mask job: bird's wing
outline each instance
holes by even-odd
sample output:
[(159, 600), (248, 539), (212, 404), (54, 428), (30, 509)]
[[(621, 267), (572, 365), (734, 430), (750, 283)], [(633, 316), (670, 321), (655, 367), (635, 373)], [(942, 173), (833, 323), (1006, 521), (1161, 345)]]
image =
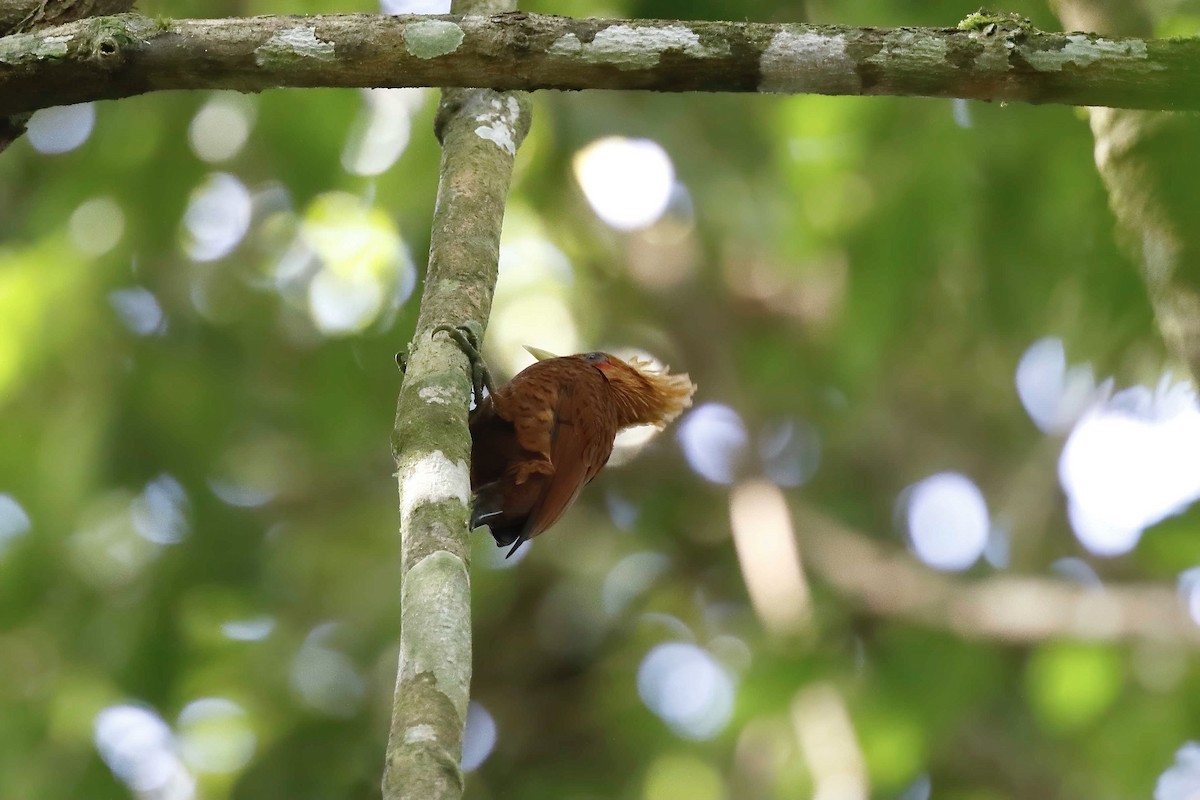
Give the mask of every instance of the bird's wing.
[(549, 453), (552, 472), (548, 475), (542, 495), (532, 510), (525, 538), (531, 538), (552, 526), (576, 500), (585, 484), (600, 468), (592, 463), (596, 457), (596, 431), (589, 424), (591, 415), (586, 412), (585, 404), (588, 398), (572, 384), (560, 386), (552, 422), (549, 429)]

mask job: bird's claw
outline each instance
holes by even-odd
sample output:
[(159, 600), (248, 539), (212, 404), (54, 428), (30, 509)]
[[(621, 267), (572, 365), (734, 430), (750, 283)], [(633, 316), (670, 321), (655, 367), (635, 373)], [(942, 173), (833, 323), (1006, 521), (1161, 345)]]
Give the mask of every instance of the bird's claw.
[(470, 377), (476, 405), (482, 402), (485, 387), (489, 394), (495, 394), (495, 389), (490, 372), (483, 358), (481, 350), (482, 327), (474, 320), (458, 325), (441, 324), (434, 328), (431, 336), (443, 331), (457, 344), (466, 356), (470, 365)]

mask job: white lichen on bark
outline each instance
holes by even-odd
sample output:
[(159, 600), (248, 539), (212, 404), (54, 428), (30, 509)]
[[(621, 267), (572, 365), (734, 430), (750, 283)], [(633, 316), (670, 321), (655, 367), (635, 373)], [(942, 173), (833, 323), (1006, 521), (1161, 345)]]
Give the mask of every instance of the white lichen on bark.
[(454, 52), (466, 37), (461, 27), (453, 22), (445, 20), (427, 20), (414, 23), (407, 27), (404, 34), (406, 51), (417, 58), (428, 59)]
[(404, 742), (407, 744), (422, 742), (436, 741), (436, 732), (432, 725), (421, 724), (410, 727), (405, 731)]
[[(855, 63), (847, 51), (847, 41), (844, 36), (784, 30), (776, 33), (760, 59), (760, 70), (762, 77), (759, 90), (765, 92), (821, 91), (831, 93), (856, 93), (861, 91), (861, 82), (855, 70)], [(825, 69), (818, 71), (806, 68), (805, 63), (825, 64)]]
[(335, 57), (335, 47), (333, 43), (321, 40), (316, 34), (316, 28), (311, 26), (300, 26), (277, 31), (265, 42), (255, 50), (255, 59), (259, 67), (299, 59), (313, 59), (321, 61), (332, 61)]
[(400, 469), (398, 473), (401, 501), (401, 526), (410, 525), (414, 508), (456, 498), (466, 508), (470, 492), (469, 471), (467, 464), (461, 460), (454, 462), (445, 456), (442, 451), (437, 450), (415, 460)]
[(495, 144), (511, 156), (516, 154), (516, 130), (520, 112), (520, 106), (514, 97), (509, 96), (504, 102), (495, 97), (490, 103), (488, 109), (475, 115), (476, 122), (480, 123), (475, 129), (476, 135)]
[(688, 27), (677, 25), (657, 27), (637, 27), (626, 25), (612, 25), (596, 33), (591, 42), (583, 43), (573, 32), (562, 36), (549, 47), (548, 54), (580, 59), (588, 63), (610, 63), (622, 70), (644, 69), (656, 66), (667, 51), (675, 50), (697, 58), (705, 58), (728, 53), (728, 44), (723, 42), (717, 47), (707, 47), (702, 44), (699, 35)]
[(418, 396), (427, 403), (442, 405), (451, 405), (459, 401), (456, 393), (448, 387), (436, 386), (428, 386), (419, 389)]
[(1068, 64), (1080, 67), (1085, 67), (1103, 60), (1119, 59), (1131, 62), (1143, 62), (1146, 70), (1163, 68), (1147, 61), (1148, 53), (1144, 42), (1135, 40), (1122, 42), (1105, 39), (1093, 39), (1081, 34), (1067, 35), (1067, 44), (1059, 51), (1048, 50), (1032, 52), (1027, 57), (1028, 62), (1039, 70), (1050, 71), (1060, 71)]
[(74, 38), (70, 35), (60, 35), (58, 36), (48, 36), (44, 38), (35, 50), (35, 55), (39, 57), (60, 57), (68, 54), (68, 43)]

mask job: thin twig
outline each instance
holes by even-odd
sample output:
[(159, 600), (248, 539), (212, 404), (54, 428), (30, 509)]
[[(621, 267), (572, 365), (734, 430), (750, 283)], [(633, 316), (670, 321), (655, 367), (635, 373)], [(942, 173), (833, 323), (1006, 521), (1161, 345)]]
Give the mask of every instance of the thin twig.
[(793, 511), (805, 561), (828, 584), (852, 602), (879, 616), (904, 619), (971, 638), (1030, 644), (1059, 639), (1111, 642), (1146, 642), (1192, 648), (1200, 646), (1200, 630), (1173, 589), (1155, 584), (1087, 586), (1054, 578), (1000, 575), (974, 580), (934, 572), (896, 548), (890, 548), (809, 507), (794, 505)]

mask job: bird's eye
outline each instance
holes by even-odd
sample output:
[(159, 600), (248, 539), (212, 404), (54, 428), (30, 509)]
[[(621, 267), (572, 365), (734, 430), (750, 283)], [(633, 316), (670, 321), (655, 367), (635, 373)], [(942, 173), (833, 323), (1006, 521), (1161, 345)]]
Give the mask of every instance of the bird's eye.
[(607, 361), (607, 358), (605, 354), (601, 352), (590, 352), (583, 355), (584, 360), (594, 363), (598, 363)]

